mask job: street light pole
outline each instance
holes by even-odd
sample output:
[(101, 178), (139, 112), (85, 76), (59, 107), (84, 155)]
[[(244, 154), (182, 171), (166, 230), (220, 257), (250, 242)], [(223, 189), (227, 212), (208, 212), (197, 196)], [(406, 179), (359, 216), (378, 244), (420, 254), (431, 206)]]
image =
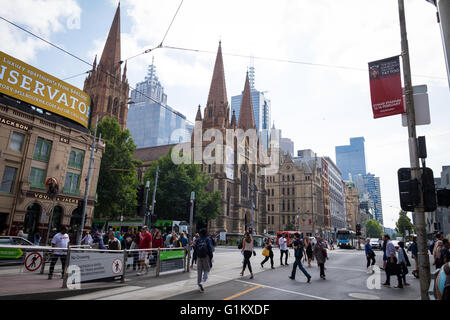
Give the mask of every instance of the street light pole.
[[(422, 180), (418, 155), (418, 147), (416, 135), (415, 110), (414, 108), (413, 93), (411, 75), (409, 53), (407, 36), (404, 4), (404, 0), (398, 0), (400, 26), (401, 32), (401, 43), (403, 68), (405, 91), (407, 120), (408, 124), (409, 147), (411, 170), (411, 179), (416, 179), (421, 183)], [(429, 300), (428, 291), (430, 283), (430, 269), (426, 238), (426, 233), (424, 207), (422, 184), (419, 183), (419, 187), (420, 201), (419, 205), (415, 207), (414, 212), (416, 224), (418, 251), (419, 265), (419, 271), (421, 298), (423, 300)]]
[[(94, 161), (94, 157), (96, 145), (96, 137), (98, 121), (98, 115), (97, 117), (96, 124), (94, 132), (92, 147), (89, 164), (88, 173), (86, 180), (85, 192), (84, 197), (82, 214), (82, 218), (79, 233), (78, 231), (77, 244), (78, 246), (81, 245), (81, 241), (86, 218), (86, 212), (88, 197), (90, 180), (92, 172), (92, 169)], [(101, 139), (101, 132), (99, 136), (99, 142)]]

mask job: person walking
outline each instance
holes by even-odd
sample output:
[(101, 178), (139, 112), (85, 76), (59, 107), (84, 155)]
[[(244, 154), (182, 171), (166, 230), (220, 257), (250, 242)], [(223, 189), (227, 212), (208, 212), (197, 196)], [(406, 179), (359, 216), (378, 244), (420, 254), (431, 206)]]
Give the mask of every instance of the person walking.
[(81, 244), (86, 245), (92, 246), (93, 242), (93, 239), (91, 235), (89, 230), (87, 231), (86, 231), (84, 236), (81, 241)]
[(403, 288), (402, 282), (402, 278), (400, 274), (399, 266), (397, 263), (398, 261), (396, 255), (396, 251), (394, 245), (390, 240), (390, 236), (386, 234), (385, 233), (384, 238), (386, 242), (386, 256), (387, 258), (385, 270), (386, 275), (386, 279), (385, 283), (382, 284), (385, 286), (390, 286), (390, 276), (392, 275), (396, 275), (398, 280), (398, 285), (394, 287), (397, 288)]
[(110, 232), (109, 237), (108, 246), (108, 250), (121, 250), (121, 243), (119, 240), (116, 236), (114, 232)]
[(444, 247), (443, 242), (442, 240), (436, 240), (435, 245), (433, 251), (433, 255), (434, 261), (433, 265), (435, 265), (436, 269), (437, 270), (441, 268), (443, 264), (443, 263), (441, 260), (441, 251), (443, 248)]
[(42, 238), (41, 237), (40, 233), (39, 232), (36, 232), (35, 236), (34, 234), (34, 245), (39, 246)]
[(179, 240), (183, 248), (185, 248), (186, 247), (188, 243), (188, 239), (185, 236), (184, 232), (181, 232), (180, 234), (180, 238)]
[(366, 241), (365, 247), (365, 251), (367, 262), (367, 267), (366, 265), (367, 271), (367, 273), (374, 273), (373, 266), (376, 262), (375, 257), (376, 256), (374, 251), (373, 250), (371, 245), (370, 244), (370, 238), (367, 238)]
[[(280, 250), (280, 264), (288, 266), (288, 253), (289, 253), (287, 245), (287, 236), (285, 232), (284, 234), (283, 232), (282, 237), (280, 237), (278, 241)], [(283, 255), (285, 255), (285, 264), (283, 264)]]
[(273, 258), (274, 256), (272, 248), (272, 240), (269, 238), (267, 238), (265, 245), (265, 249), (267, 249), (269, 253), (269, 255), (265, 257), (265, 258), (261, 263), (261, 267), (264, 268), (264, 264), (269, 260), (270, 257), (271, 266), (271, 269), (275, 269), (274, 266), (274, 262)]
[(254, 277), (251, 266), (250, 259), (254, 251), (253, 250), (253, 239), (250, 233), (246, 232), (242, 241), (242, 247), (241, 251), (243, 254), (244, 258), (242, 271), (240, 275), (243, 276), (247, 265), (251, 275), (250, 279), (253, 279)]
[(196, 245), (195, 247), (196, 242), (200, 237), (199, 233), (196, 233), (193, 239), (192, 244), (192, 249), (193, 247), (192, 253), (192, 257), (191, 268), (193, 268), (195, 262), (196, 265), (197, 263), (197, 258)]
[[(49, 272), (48, 277), (50, 281), (53, 277), (54, 268), (59, 258), (62, 265), (62, 279), (64, 276), (65, 268), (67, 253), (67, 251), (63, 250), (54, 250), (52, 255)], [(67, 233), (67, 227), (62, 226), (59, 233), (54, 236), (51, 242), (52, 247), (57, 248), (66, 249), (69, 247), (70, 239)]]
[(387, 235), (383, 235), (382, 238), (382, 242), (383, 258), (383, 267), (380, 269), (384, 270), (386, 269), (387, 259), (388, 259), (386, 253), (386, 248), (388, 240), (385, 236)]
[(295, 233), (294, 236), (294, 241), (292, 245), (294, 250), (294, 254), (295, 260), (291, 274), (290, 279), (295, 280), (295, 278), (297, 267), (301, 270), (306, 277), (307, 278), (307, 282), (310, 283), (311, 276), (309, 274), (304, 268), (301, 261), (304, 254), (305, 253), (304, 244), (300, 239), (300, 237), (299, 233)]
[(417, 237), (413, 236), (413, 241), (410, 247), (411, 255), (412, 258), (415, 262), (415, 268), (412, 272), (413, 276), (417, 278), (419, 278), (418, 267), (418, 252), (417, 241)]
[[(148, 232), (148, 228), (147, 226), (143, 226), (141, 232), (139, 236), (140, 240), (139, 245), (139, 249), (151, 249), (152, 247), (152, 237), (150, 233)], [(148, 273), (149, 267), (146, 262), (147, 255), (150, 254), (150, 250), (145, 250), (147, 251), (140, 251), (139, 254), (139, 259), (141, 263), (141, 272), (136, 273), (139, 276)]]
[(308, 263), (308, 267), (311, 267), (311, 261), (315, 260), (314, 259), (313, 254), (312, 243), (311, 239), (307, 236), (306, 235), (305, 240), (306, 255)]
[(411, 266), (406, 252), (404, 248), (404, 243), (405, 242), (401, 241), (397, 244), (399, 245), (398, 254), (398, 263), (400, 266), (400, 274), (402, 278), (404, 286), (409, 286), (410, 284), (406, 282), (406, 274), (408, 274), (408, 266)]
[(320, 277), (324, 280), (326, 280), (325, 269), (325, 262), (327, 258), (327, 252), (320, 236), (316, 236), (316, 243), (313, 248), (313, 253), (318, 265), (320, 269)]
[(195, 250), (197, 257), (197, 282), (200, 292), (204, 292), (204, 285), (208, 278), (208, 276), (212, 266), (213, 252), (213, 246), (210, 238), (208, 238), (207, 230), (203, 228), (200, 232), (200, 238), (197, 239), (195, 245)]
[(441, 250), (441, 256), (440, 258), (442, 263), (445, 264), (449, 262), (450, 262), (450, 241), (446, 238), (444, 238), (443, 241), (443, 247)]

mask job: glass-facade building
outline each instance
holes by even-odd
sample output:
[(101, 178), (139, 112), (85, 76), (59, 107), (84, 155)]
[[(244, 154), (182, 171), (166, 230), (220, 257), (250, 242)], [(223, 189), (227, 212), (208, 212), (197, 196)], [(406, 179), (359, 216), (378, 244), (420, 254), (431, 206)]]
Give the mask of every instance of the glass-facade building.
[(358, 174), (366, 175), (366, 163), (365, 158), (364, 137), (357, 137), (355, 138), (350, 138), (350, 145), (340, 146), (335, 146), (336, 158), (336, 163), (338, 167), (342, 173), (342, 179), (345, 181), (353, 181), (352, 177)]
[[(261, 137), (265, 147), (267, 148), (270, 134), (271, 112), (271, 101), (266, 97), (263, 92), (256, 90), (254, 86), (255, 76), (255, 71), (253, 67), (249, 67), (249, 78), (253, 108), (255, 123), (258, 133)], [(235, 111), (236, 119), (237, 123), (239, 121), (239, 117), (242, 99), (242, 95), (232, 96), (231, 101), (231, 108), (230, 121), (234, 110)]]
[(127, 128), (130, 132), (132, 137), (138, 148), (144, 148), (190, 141), (191, 134), (186, 130), (187, 121), (185, 116), (167, 105), (167, 97), (161, 84), (156, 75), (156, 69), (153, 62), (149, 67), (147, 76), (144, 81), (136, 85), (136, 89), (131, 91), (131, 104), (128, 113), (127, 124)]

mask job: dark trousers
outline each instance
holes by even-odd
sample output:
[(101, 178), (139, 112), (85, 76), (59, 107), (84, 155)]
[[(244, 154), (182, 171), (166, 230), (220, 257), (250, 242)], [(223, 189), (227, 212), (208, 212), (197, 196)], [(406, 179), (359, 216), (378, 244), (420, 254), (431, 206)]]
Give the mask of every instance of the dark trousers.
[(60, 255), (54, 254), (53, 256), (52, 254), (51, 260), (49, 272), (49, 275), (53, 275), (54, 269), (55, 266), (59, 258), (61, 260), (62, 268), (62, 274), (64, 275), (65, 270), (66, 258), (68, 256), (64, 255)]
[(320, 275), (321, 277), (325, 277), (325, 273), (324, 268), (325, 270), (324, 263), (320, 263), (318, 264), (320, 268)]
[(394, 259), (394, 263), (391, 263), (391, 259), (389, 258), (388, 258), (386, 263), (386, 267), (385, 272), (386, 270), (386, 282), (384, 282), (388, 285), (390, 285), (390, 276), (392, 275), (396, 275), (397, 277), (398, 282), (398, 286), (402, 286), (402, 278), (399, 265), (397, 265), (397, 259)]
[(274, 256), (272, 251), (270, 251), (269, 256), (265, 257), (265, 258), (261, 263), (261, 265), (265, 265), (263, 264), (268, 261), (270, 257), (271, 264), (272, 268), (274, 265), (273, 256)]
[(308, 278), (310, 277), (309, 273), (305, 270), (303, 266), (301, 261), (301, 257), (296, 257), (295, 260), (292, 271), (291, 277), (294, 278), (295, 278), (296, 271), (297, 267), (302, 271), (304, 275)]
[(252, 255), (252, 251), (244, 251), (244, 260), (243, 269), (242, 271), (243, 273), (248, 265), (249, 272), (250, 271), (252, 274), (252, 270), (250, 262), (250, 258)]
[[(367, 260), (367, 267), (368, 269), (370, 265), (374, 265), (376, 262), (375, 258), (373, 257), (375, 256), (366, 256)], [(372, 260), (372, 264), (371, 262)]]
[(288, 262), (287, 264), (288, 259), (288, 255), (289, 251), (287, 250), (280, 250), (281, 254), (280, 259), (280, 264), (283, 264), (282, 259), (283, 261), (283, 255), (285, 255), (285, 263), (287, 266)]

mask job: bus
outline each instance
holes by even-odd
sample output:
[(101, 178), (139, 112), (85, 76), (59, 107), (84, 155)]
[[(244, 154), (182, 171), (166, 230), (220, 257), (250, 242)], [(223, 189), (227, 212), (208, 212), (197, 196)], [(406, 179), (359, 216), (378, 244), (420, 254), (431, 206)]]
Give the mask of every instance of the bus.
[(302, 232), (298, 231), (281, 231), (277, 232), (277, 238), (276, 243), (279, 247), (279, 239), (283, 234), (287, 234), (287, 246), (290, 247), (292, 246), (292, 242), (294, 241), (294, 235), (295, 233), (299, 233), (300, 234), (300, 238), (303, 238), (303, 236)]
[(340, 248), (346, 248), (353, 249), (356, 247), (357, 243), (356, 233), (354, 231), (345, 229), (341, 229), (336, 232), (337, 241), (337, 246)]

